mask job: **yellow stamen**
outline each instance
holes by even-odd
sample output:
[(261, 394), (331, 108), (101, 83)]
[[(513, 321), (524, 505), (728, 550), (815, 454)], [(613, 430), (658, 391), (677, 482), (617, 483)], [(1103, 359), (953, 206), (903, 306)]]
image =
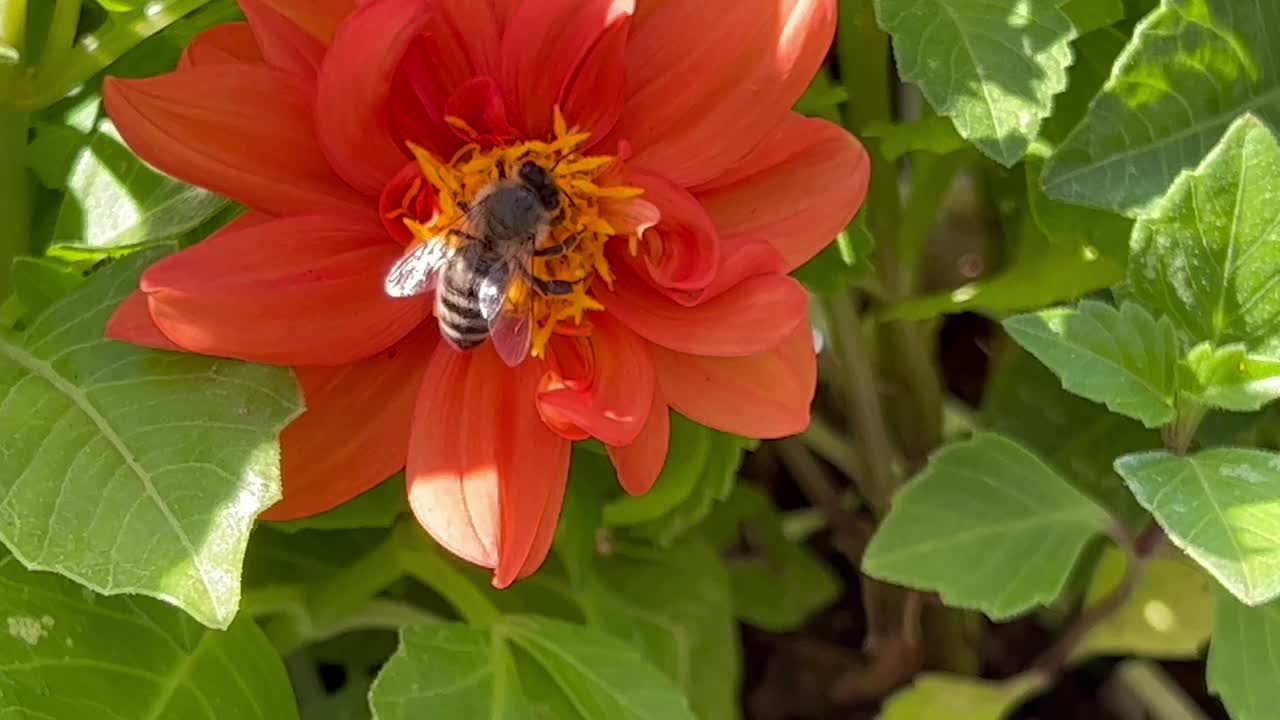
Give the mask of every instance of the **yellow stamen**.
[[(421, 188), (421, 181), (416, 181), (392, 217), (399, 217), (419, 242), (435, 239), (457, 225), (480, 192), (503, 176), (515, 177), (521, 164), (531, 161), (551, 171), (562, 196), (560, 209), (542, 247), (565, 246), (566, 250), (557, 256), (533, 258), (530, 271), (537, 279), (572, 282), (574, 292), (560, 297), (541, 296), (522, 283), (513, 283), (507, 302), (530, 310), (533, 320), (532, 356), (544, 356), (550, 339), (557, 334), (579, 335), (590, 330), (584, 323), (586, 313), (605, 309), (592, 292), (592, 282), (597, 275), (611, 288), (614, 278), (604, 251), (617, 231), (602, 215), (602, 200), (626, 200), (644, 194), (641, 188), (621, 186), (602, 186), (597, 182), (618, 160), (611, 156), (584, 156), (580, 151), (591, 135), (569, 127), (559, 108), (555, 110), (553, 137), (546, 141), (534, 140), (487, 149), (473, 143), (459, 150), (447, 164), (420, 147), (409, 144), (424, 180), (436, 190), (437, 210), (432, 218), (415, 218), (408, 215), (414, 197)], [(445, 121), (468, 137), (480, 137), (465, 121), (449, 116)], [(639, 252), (638, 238), (629, 238), (628, 247), (633, 255)]]

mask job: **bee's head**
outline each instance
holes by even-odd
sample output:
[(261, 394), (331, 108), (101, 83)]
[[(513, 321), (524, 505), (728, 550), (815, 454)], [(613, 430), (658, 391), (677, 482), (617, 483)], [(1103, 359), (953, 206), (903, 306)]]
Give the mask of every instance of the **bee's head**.
[(520, 180), (534, 192), (543, 206), (549, 211), (553, 211), (559, 207), (560, 201), (560, 193), (550, 172), (541, 166), (533, 162), (524, 162), (518, 172)]

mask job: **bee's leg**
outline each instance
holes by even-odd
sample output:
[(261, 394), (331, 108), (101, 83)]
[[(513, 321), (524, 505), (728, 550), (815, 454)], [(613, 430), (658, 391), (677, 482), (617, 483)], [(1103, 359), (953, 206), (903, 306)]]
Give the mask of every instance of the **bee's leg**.
[(544, 296), (551, 297), (565, 296), (573, 293), (574, 289), (573, 283), (561, 280), (546, 280), (529, 275), (529, 281), (535, 291)]
[(563, 256), (576, 247), (579, 241), (579, 236), (574, 235), (559, 244), (537, 249), (533, 252), (535, 257), (544, 258), (553, 258)]
[(480, 242), (480, 238), (473, 235), (460, 229), (455, 228), (448, 231), (448, 235), (451, 240), (462, 240), (472, 242)]

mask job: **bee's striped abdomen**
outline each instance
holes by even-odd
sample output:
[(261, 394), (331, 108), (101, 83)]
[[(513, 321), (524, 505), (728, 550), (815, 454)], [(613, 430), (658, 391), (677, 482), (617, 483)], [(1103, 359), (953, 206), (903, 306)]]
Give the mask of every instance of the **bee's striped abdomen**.
[(437, 290), (435, 310), (441, 334), (459, 350), (468, 350), (482, 344), (489, 336), (488, 326), (481, 312), (476, 292), (475, 277), (487, 262), (476, 253), (464, 251), (456, 255), (443, 270)]

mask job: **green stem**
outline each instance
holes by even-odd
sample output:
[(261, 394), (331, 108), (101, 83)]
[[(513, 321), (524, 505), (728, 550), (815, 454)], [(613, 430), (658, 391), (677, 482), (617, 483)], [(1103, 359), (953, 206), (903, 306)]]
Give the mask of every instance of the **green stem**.
[(56, 0), (49, 30), (39, 64), (38, 77), (57, 72), (60, 66), (73, 47), (82, 7), (82, 0)]
[(26, 160), (30, 118), (27, 112), (13, 109), (11, 101), (22, 77), (24, 66), (21, 62), (26, 29), (26, 0), (0, 0), (0, 209), (5, 219), (0, 225), (0, 298), (7, 297), (11, 288), (11, 266), (13, 258), (26, 252), (31, 227), (32, 203), (30, 182), (26, 166)]
[(913, 157), (911, 185), (898, 236), (899, 260), (899, 276), (896, 280), (899, 297), (916, 293), (919, 281), (918, 269), (922, 252), (929, 234), (935, 226), (939, 208), (955, 176), (966, 156), (961, 152), (939, 157), (917, 152)]
[(438, 549), (422, 537), (422, 530), (412, 523), (403, 523), (396, 528), (393, 536), (396, 552), (396, 570), (416, 579), (435, 591), (454, 607), (468, 623), (481, 627), (494, 625), (501, 620), (501, 612), (468, 578), (441, 556)]
[(1181, 397), (1179, 399), (1177, 416), (1173, 422), (1164, 428), (1163, 434), (1166, 447), (1172, 453), (1178, 455), (1184, 455), (1190, 447), (1199, 428), (1207, 412), (1207, 408)]

